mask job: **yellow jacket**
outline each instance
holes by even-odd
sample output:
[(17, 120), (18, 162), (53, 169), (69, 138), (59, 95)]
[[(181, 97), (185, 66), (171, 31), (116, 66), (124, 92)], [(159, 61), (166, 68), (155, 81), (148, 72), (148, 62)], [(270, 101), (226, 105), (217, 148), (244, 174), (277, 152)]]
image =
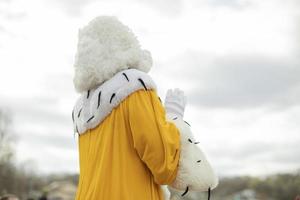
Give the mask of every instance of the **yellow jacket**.
[(130, 95), (124, 100), (96, 127), (87, 131), (79, 136), (80, 177), (76, 196), (76, 200), (163, 200), (163, 195), (159, 185), (169, 184), (173, 182), (176, 176), (178, 167), (180, 147), (180, 138), (179, 131), (173, 123), (166, 121), (165, 111), (155, 91), (156, 90), (138, 90)]

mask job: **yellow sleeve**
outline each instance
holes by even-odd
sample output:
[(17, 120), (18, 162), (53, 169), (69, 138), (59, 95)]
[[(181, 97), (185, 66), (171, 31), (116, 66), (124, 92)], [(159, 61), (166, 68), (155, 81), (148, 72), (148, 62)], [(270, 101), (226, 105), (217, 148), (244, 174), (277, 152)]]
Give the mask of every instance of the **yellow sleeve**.
[(139, 90), (131, 95), (128, 100), (129, 118), (130, 129), (131, 129), (133, 139), (134, 147), (137, 151), (141, 159), (147, 166), (153, 174), (155, 182), (160, 185), (171, 184), (176, 177), (180, 153), (180, 135), (178, 130), (174, 124), (166, 121), (165, 111), (155, 91), (151, 90), (147, 91), (143, 90)]

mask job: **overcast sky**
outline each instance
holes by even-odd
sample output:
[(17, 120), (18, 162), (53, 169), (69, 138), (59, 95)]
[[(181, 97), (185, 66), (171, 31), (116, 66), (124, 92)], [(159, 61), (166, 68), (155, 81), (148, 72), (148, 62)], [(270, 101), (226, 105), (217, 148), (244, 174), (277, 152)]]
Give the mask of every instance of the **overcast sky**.
[(0, 109), (4, 109), (12, 115), (14, 132), (17, 138), (17, 157), (18, 163), (28, 162), (42, 173), (61, 172), (78, 172), (77, 143), (73, 136), (71, 112), (78, 95), (75, 91), (72, 82), (74, 57), (76, 49), (78, 28), (86, 24), (93, 18), (99, 15), (115, 15), (124, 23), (128, 25), (138, 37), (143, 48), (150, 50), (153, 56), (154, 64), (150, 74), (158, 85), (158, 93), (163, 99), (168, 88), (180, 87), (184, 90), (188, 98), (188, 103), (185, 116), (219, 175), (263, 175), (279, 172), (293, 172), (300, 168), (300, 6), (297, 0), (154, 0), (106, 0), (99, 1), (93, 0), (0, 0)]

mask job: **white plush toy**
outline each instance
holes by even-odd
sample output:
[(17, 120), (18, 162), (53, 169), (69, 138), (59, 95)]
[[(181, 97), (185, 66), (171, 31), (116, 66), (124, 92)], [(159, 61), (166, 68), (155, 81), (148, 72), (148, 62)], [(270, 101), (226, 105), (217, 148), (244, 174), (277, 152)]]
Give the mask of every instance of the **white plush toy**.
[[(215, 188), (218, 184), (218, 179), (213, 170), (210, 164), (203, 153), (193, 135), (190, 126), (187, 122), (183, 120), (184, 109), (186, 104), (186, 99), (183, 92), (178, 89), (173, 90), (169, 90), (166, 97), (165, 104), (168, 120), (172, 121), (176, 125), (179, 130), (181, 137), (181, 150), (180, 155), (179, 166), (177, 176), (175, 180), (168, 188), (171, 194), (170, 200), (179, 200), (184, 198), (191, 191), (195, 191), (208, 192), (208, 200), (210, 197), (210, 191)], [(188, 199), (193, 199), (193, 196)]]

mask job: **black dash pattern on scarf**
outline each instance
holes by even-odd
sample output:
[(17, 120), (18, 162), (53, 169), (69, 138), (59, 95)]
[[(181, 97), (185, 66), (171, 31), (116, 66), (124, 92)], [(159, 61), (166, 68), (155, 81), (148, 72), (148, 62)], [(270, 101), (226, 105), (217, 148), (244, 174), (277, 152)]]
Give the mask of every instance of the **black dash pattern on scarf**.
[(74, 109), (72, 112), (72, 120), (74, 124)]
[(187, 140), (191, 143), (193, 143), (191, 139), (189, 139)]
[(97, 110), (99, 108), (100, 104), (101, 94), (101, 90), (98, 95), (98, 101)]
[(144, 82), (140, 77), (139, 79), (138, 79), (143, 86), (146, 91), (148, 90)]
[(94, 117), (95, 116), (93, 116), (89, 118), (86, 123), (90, 122)]
[(128, 77), (125, 73), (122, 73), (122, 74), (127, 80), (129, 83), (129, 78)]
[(77, 117), (79, 118), (81, 114), (82, 108), (81, 108), (78, 113)]
[(87, 99), (88, 99), (90, 94), (90, 90), (88, 90), (87, 93)]
[(110, 99), (110, 104), (115, 96), (115, 93), (113, 93)]

